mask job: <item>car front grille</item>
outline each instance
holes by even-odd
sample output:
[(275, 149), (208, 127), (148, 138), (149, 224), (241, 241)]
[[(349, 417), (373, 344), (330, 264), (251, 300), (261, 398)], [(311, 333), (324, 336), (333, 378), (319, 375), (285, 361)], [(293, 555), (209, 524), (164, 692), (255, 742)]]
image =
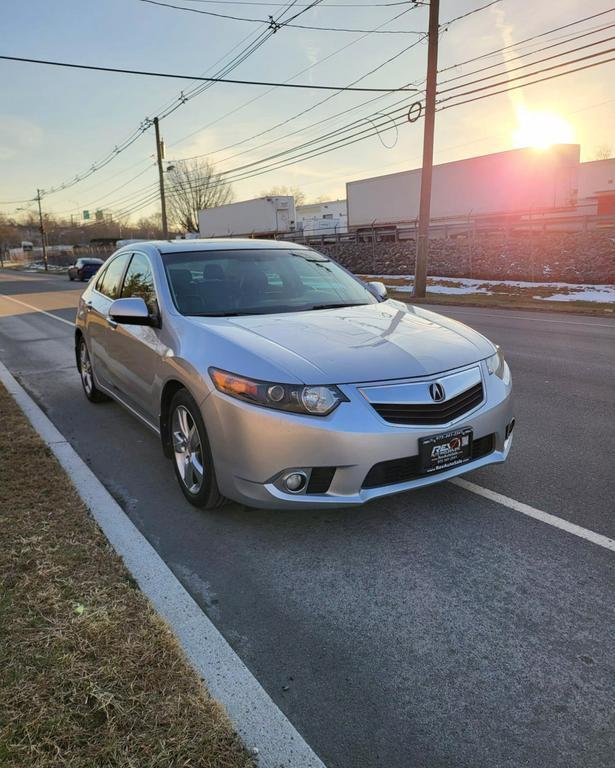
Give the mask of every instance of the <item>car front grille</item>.
[(463, 416), (482, 402), (484, 397), (482, 381), (448, 400), (440, 402), (415, 404), (385, 403), (371, 403), (372, 406), (383, 419), (389, 423), (407, 425), (438, 425), (447, 423)]
[[(381, 462), (373, 466), (367, 475), (361, 487), (367, 489), (407, 482), (423, 476), (420, 470), (419, 457), (418, 455)], [(473, 440), (471, 460), (479, 459), (493, 452), (495, 444), (495, 433)], [(433, 471), (432, 475), (438, 473)]]

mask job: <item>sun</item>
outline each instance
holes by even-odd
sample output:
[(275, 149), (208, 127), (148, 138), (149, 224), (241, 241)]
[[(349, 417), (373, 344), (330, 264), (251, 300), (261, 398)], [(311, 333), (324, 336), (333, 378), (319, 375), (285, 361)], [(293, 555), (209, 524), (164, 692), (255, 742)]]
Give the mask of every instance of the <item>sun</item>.
[(517, 113), (517, 127), (513, 133), (513, 140), (515, 148), (528, 147), (545, 150), (555, 144), (561, 144), (572, 143), (574, 138), (574, 132), (572, 127), (567, 121), (557, 114), (545, 111), (532, 111), (520, 108)]

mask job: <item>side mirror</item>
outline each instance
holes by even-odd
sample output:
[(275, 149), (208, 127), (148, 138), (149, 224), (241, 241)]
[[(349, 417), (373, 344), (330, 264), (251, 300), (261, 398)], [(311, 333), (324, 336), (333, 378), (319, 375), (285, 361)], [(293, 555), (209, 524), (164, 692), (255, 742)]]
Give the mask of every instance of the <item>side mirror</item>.
[(145, 301), (138, 296), (133, 298), (120, 298), (112, 302), (108, 312), (109, 319), (117, 323), (133, 325), (154, 325), (155, 321), (151, 317)]
[(380, 300), (383, 301), (388, 297), (386, 286), (382, 282), (378, 281), (372, 281), (367, 283), (366, 283), (368, 290)]

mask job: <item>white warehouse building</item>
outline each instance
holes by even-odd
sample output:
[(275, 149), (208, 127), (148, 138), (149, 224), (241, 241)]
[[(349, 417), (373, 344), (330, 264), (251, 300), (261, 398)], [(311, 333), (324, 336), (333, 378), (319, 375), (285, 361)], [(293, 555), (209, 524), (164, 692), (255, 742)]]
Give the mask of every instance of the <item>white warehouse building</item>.
[[(550, 220), (557, 226), (569, 225), (572, 229), (586, 226), (590, 218), (592, 226), (607, 226), (615, 211), (615, 159), (581, 163), (579, 144), (553, 145), (549, 150), (518, 149), (434, 165), (431, 199), (431, 225), (436, 227), (453, 229), (471, 221), (494, 221), (499, 218), (522, 223)], [(346, 183), (349, 231), (362, 232), (415, 226), (419, 212), (421, 168)]]

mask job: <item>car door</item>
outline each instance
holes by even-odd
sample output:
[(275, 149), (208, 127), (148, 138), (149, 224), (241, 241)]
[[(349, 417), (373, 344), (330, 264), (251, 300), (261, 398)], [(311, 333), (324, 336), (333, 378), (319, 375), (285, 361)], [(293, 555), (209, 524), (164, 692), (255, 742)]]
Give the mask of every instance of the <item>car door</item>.
[(151, 264), (148, 255), (135, 251), (124, 276), (121, 292), (121, 298), (141, 297), (145, 301), (154, 324), (150, 326), (118, 323), (110, 329), (107, 347), (114, 384), (120, 398), (154, 424), (158, 414), (157, 390), (155, 383), (166, 347), (160, 340), (160, 328), (155, 325), (159, 323), (160, 314), (156, 288)]
[(87, 296), (86, 303), (87, 318), (86, 323), (90, 354), (96, 379), (102, 386), (108, 389), (114, 386), (112, 361), (109, 356), (108, 347), (111, 337), (111, 327), (108, 320), (108, 310), (112, 302), (120, 296), (124, 273), (132, 253), (121, 253), (111, 259), (97, 278), (94, 287)]

